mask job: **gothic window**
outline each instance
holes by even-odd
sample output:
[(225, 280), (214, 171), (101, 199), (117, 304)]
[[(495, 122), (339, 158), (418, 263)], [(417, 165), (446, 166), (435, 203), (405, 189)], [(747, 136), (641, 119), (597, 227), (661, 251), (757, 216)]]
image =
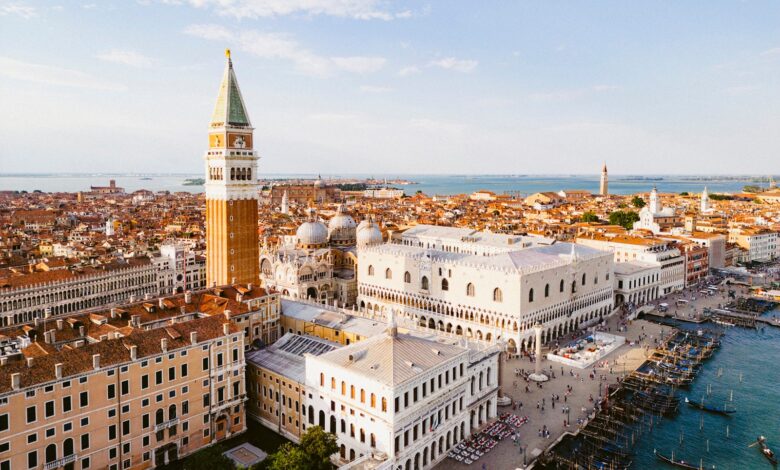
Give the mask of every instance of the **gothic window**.
[(404, 274), (404, 282), (406, 283), (410, 283), (411, 281), (411, 276), (409, 272), (407, 270)]
[(548, 282), (545, 287), (545, 297), (549, 297), (550, 290), (550, 286)]
[(564, 292), (564, 282), (563, 278), (560, 282), (560, 291), (561, 293)]
[(582, 279), (581, 284), (584, 286), (586, 283), (586, 275), (584, 272), (582, 275)]
[(493, 300), (496, 302), (502, 302), (503, 300), (503, 294), (500, 288), (495, 288), (493, 292)]
[(368, 274), (369, 276), (373, 276), (374, 274), (374, 269), (373, 265), (369, 265), (368, 268)]
[(475, 288), (473, 284), (472, 283), (468, 283), (466, 289), (466, 295), (471, 297), (475, 296)]
[(528, 301), (531, 302), (535, 301), (534, 300), (534, 290), (532, 287), (529, 291), (528, 297)]
[(247, 180), (250, 180), (251, 182), (252, 176), (251, 168), (248, 168), (247, 171)]
[(576, 281), (572, 281), (571, 288), (571, 294), (576, 293)]
[(392, 279), (392, 272), (390, 268), (387, 268), (385, 272), (385, 278), (388, 279)]
[(230, 175), (230, 181), (235, 180), (235, 168), (231, 168)]
[(446, 278), (441, 280), (441, 290), (444, 291), (448, 291), (448, 281)]
[(427, 277), (425, 276), (423, 276), (421, 280), (421, 288), (424, 290), (428, 290), (429, 288), (429, 282)]

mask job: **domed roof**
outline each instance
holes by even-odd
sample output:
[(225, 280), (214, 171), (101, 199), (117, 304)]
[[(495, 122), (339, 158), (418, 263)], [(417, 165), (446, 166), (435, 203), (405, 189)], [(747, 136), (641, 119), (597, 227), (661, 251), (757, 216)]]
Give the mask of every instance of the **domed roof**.
[(336, 215), (329, 220), (328, 227), (329, 241), (334, 242), (347, 244), (354, 243), (357, 225), (355, 221), (346, 211), (345, 205), (340, 205)]
[(315, 188), (319, 188), (323, 187), (324, 183), (320, 175), (319, 174), (316, 180), (315, 179), (314, 186)]
[(346, 212), (346, 207), (342, 203), (338, 208), (337, 213), (329, 220), (328, 227), (330, 231), (341, 229), (353, 229), (357, 227), (355, 220)]
[(328, 230), (324, 224), (318, 220), (316, 220), (312, 212), (310, 215), (308, 220), (299, 226), (296, 232), (296, 236), (300, 245), (310, 246), (311, 245), (319, 245), (327, 243), (328, 235)]
[(372, 221), (365, 221), (365, 226), (361, 221), (362, 228), (357, 229), (357, 246), (360, 247), (369, 246), (383, 243), (383, 238), (382, 233), (378, 225)]

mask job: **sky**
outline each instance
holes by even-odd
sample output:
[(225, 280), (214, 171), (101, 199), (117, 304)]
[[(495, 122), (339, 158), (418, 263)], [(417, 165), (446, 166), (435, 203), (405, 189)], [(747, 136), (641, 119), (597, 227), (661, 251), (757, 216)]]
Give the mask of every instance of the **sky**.
[(0, 173), (55, 172), (202, 172), (208, 124), (225, 64), (224, 50), (228, 47), (255, 132), (261, 173), (383, 174), (596, 174), (605, 161), (613, 174), (780, 174), (780, 2), (747, 0), (655, 1), (473, 1), (389, 2), (377, 0), (128, 0), (72, 1), (0, 0)]

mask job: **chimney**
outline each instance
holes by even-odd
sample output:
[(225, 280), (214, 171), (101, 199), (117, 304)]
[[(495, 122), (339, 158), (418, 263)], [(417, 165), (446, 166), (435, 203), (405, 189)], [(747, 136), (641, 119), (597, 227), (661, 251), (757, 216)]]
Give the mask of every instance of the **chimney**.
[(51, 342), (51, 336), (50, 331), (46, 330), (48, 331), (44, 331), (44, 340), (46, 344), (50, 344)]
[(100, 368), (100, 354), (93, 354), (92, 357), (93, 363), (93, 367), (96, 371), (97, 370)]
[(230, 334), (230, 323), (223, 323), (223, 334), (227, 336), (228, 335)]
[(28, 368), (32, 368), (34, 364), (34, 358), (32, 357), (27, 357), (26, 360), (26, 364)]
[(52, 344), (56, 343), (56, 330), (52, 329), (53, 330), (49, 330), (50, 336), (50, 344)]
[(252, 283), (248, 283), (247, 286), (247, 288), (250, 292), (253, 288), (253, 284)]
[(232, 277), (231, 280), (231, 284), (236, 284), (236, 277)]
[(192, 300), (192, 292), (190, 291), (186, 291), (184, 295), (184, 299), (186, 304), (190, 304)]
[(8, 358), (7, 356), (4, 356), (0, 357), (0, 366), (3, 366), (7, 364), (8, 362)]
[(110, 311), (110, 315), (112, 319), (116, 319), (118, 317), (118, 313), (116, 308), (111, 308)]
[(198, 340), (198, 335), (197, 331), (191, 331), (190, 334), (190, 340), (192, 345), (197, 344)]
[(164, 298), (160, 297), (158, 300), (158, 306), (162, 311), (165, 307), (164, 302)]
[(147, 293), (145, 294), (144, 295), (144, 300), (150, 300), (152, 298), (152, 294), (151, 293)]
[(55, 375), (57, 379), (62, 379), (63, 375), (63, 365), (62, 363), (59, 363), (55, 364)]
[(44, 318), (49, 318), (52, 314), (52, 309), (49, 307), (47, 307), (44, 312)]
[(238, 302), (242, 302), (243, 299), (243, 295), (241, 293), (237, 293), (236, 296), (236, 301)]
[(133, 315), (131, 318), (132, 322), (134, 327), (140, 327), (140, 315)]
[(136, 361), (137, 359), (137, 346), (135, 345), (131, 345), (130, 348), (130, 357), (132, 361)]
[(168, 339), (166, 338), (161, 338), (161, 349), (164, 353), (168, 351)]
[(57, 319), (56, 324), (58, 330), (62, 330), (64, 325), (64, 320), (62, 319)]
[(19, 390), (21, 387), (21, 374), (19, 373), (15, 373), (11, 374), (11, 385), (13, 390)]
[(79, 326), (79, 335), (80, 337), (84, 337), (85, 335), (85, 328), (82, 324), (82, 326)]
[(224, 312), (225, 317), (229, 322), (231, 318), (231, 311), (226, 309)]
[(130, 295), (129, 299), (129, 303), (134, 303), (136, 299), (136, 296), (134, 295)]
[(40, 321), (39, 317), (35, 317), (34, 320), (34, 325), (36, 328), (40, 325)]

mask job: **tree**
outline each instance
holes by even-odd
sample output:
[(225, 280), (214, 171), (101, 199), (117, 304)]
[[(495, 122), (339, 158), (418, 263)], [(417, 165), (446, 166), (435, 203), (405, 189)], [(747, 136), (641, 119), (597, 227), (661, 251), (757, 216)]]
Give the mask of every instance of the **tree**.
[(632, 205), (637, 208), (643, 208), (646, 204), (644, 200), (640, 197), (638, 196), (634, 196), (632, 200)]
[(222, 453), (223, 449), (218, 445), (213, 445), (203, 449), (186, 459), (184, 466), (184, 470), (213, 470), (218, 469), (223, 470), (231, 470), (235, 468), (233, 461)]
[(299, 446), (287, 443), (270, 457), (269, 470), (331, 470), (333, 466), (330, 461), (330, 456), (338, 451), (336, 436), (325, 432), (320, 426), (312, 426), (302, 435)]
[(610, 224), (615, 225), (620, 225), (628, 230), (632, 230), (634, 222), (639, 221), (639, 216), (636, 212), (630, 211), (616, 211), (609, 214), (609, 220)]
[(588, 223), (592, 223), (599, 222), (600, 220), (596, 214), (591, 211), (588, 211), (584, 212), (581, 218), (582, 222)]
[(684, 191), (680, 193), (680, 196), (687, 196), (690, 194), (686, 191)]

